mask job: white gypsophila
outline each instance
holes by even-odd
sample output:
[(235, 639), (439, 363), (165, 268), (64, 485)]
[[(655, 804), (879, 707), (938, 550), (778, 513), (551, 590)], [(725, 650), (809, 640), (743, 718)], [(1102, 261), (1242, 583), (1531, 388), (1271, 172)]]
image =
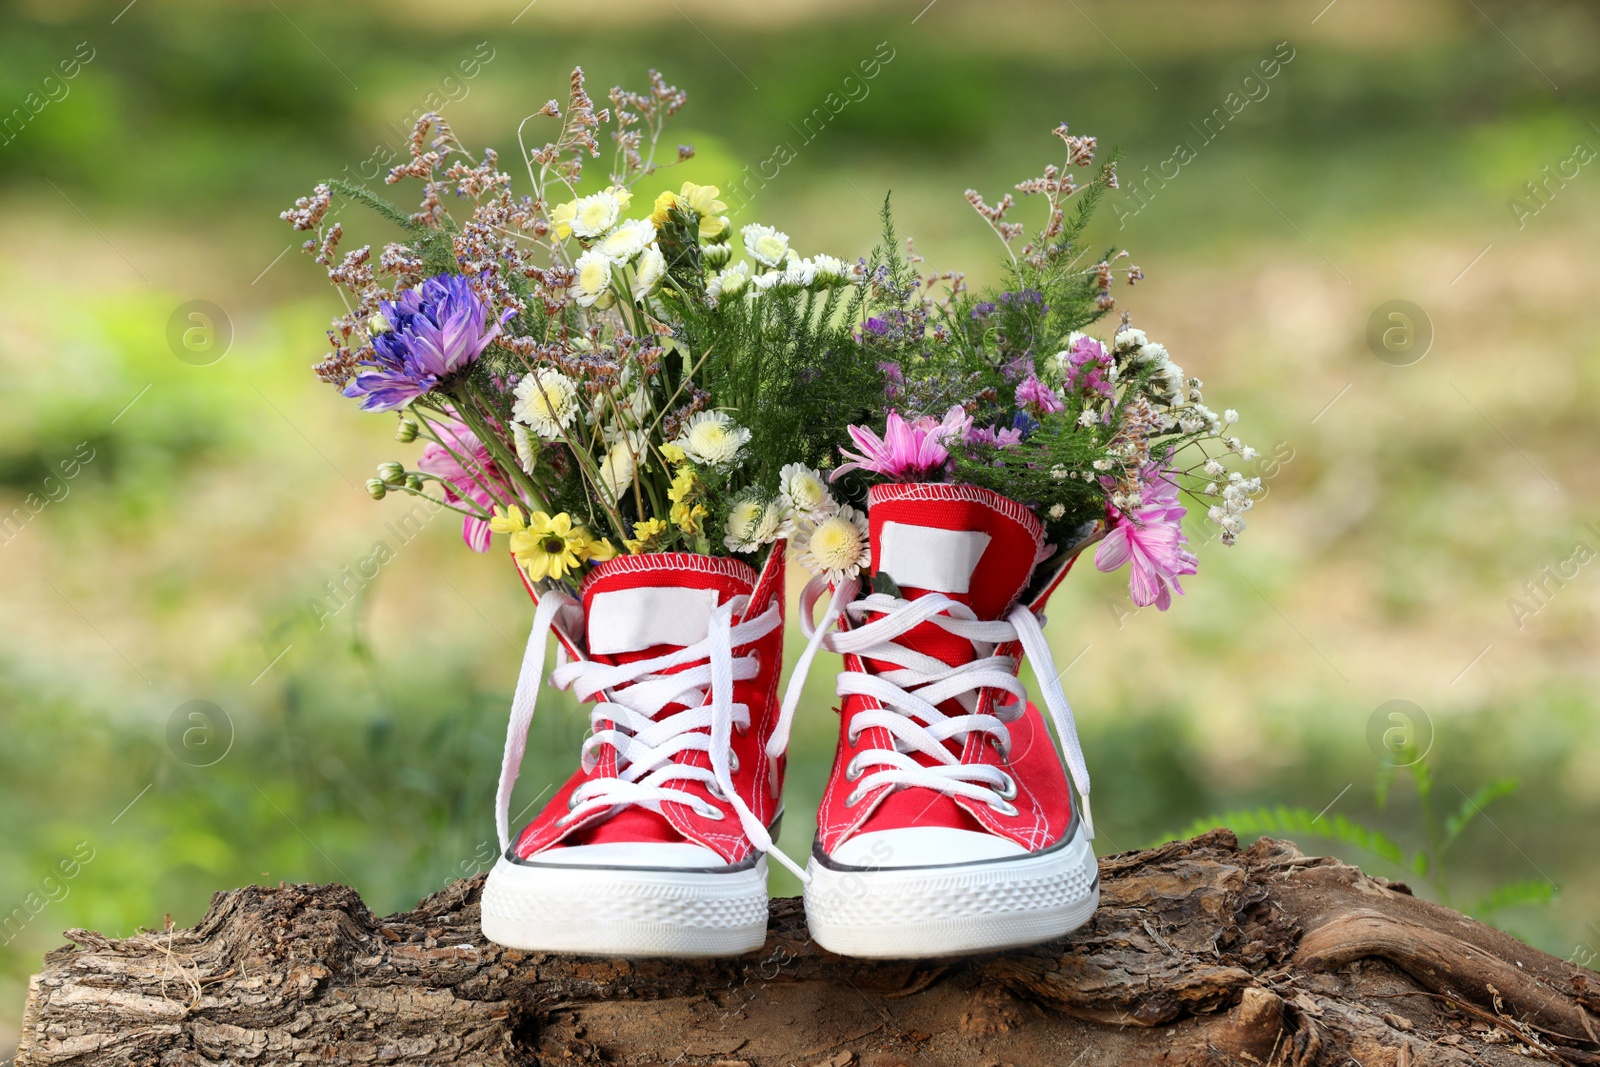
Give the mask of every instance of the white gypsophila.
[(1099, 422), (1099, 416), (1092, 408), (1085, 408), (1080, 414), (1077, 420), (1077, 424), (1081, 427), (1087, 428), (1093, 426)]
[(513, 442), (519, 466), (524, 472), (530, 475), (534, 472), (537, 462), (537, 451), (527, 427), (521, 422), (513, 420), (511, 424)]
[(799, 518), (818, 519), (832, 513), (838, 507), (819, 471), (800, 463), (789, 463), (780, 470), (779, 487), (780, 497), (786, 506)]
[(838, 511), (816, 522), (803, 521), (799, 525), (794, 544), (797, 560), (813, 574), (826, 574), (830, 582), (837, 584), (857, 576), (870, 555), (869, 525), (865, 514), (849, 505), (841, 505)]
[(637, 301), (649, 295), (659, 286), (666, 272), (666, 265), (664, 257), (657, 244), (652, 243), (641, 254), (636, 265), (631, 291)]
[(581, 238), (593, 238), (609, 232), (616, 224), (627, 202), (614, 187), (577, 199), (574, 205), (574, 214), (569, 224), (573, 233)]
[(579, 410), (578, 393), (574, 382), (561, 372), (552, 368), (547, 368), (526, 376), (516, 386), (514, 412), (516, 419), (529, 426), (543, 439), (557, 439), (576, 420)]
[(1241, 458), (1247, 461), (1255, 459), (1259, 453), (1253, 446), (1246, 446), (1240, 452)]
[(752, 435), (750, 430), (735, 424), (725, 412), (712, 410), (696, 413), (674, 443), (694, 462), (710, 466), (719, 466), (733, 462)]
[(1126, 351), (1140, 349), (1149, 342), (1146, 333), (1142, 330), (1130, 327), (1125, 327), (1117, 332), (1114, 338), (1114, 347), (1118, 350)]
[(724, 543), (731, 552), (753, 552), (779, 538), (784, 533), (785, 517), (781, 503), (775, 500), (763, 500), (754, 495), (747, 495), (734, 503), (729, 512)]
[(749, 279), (749, 265), (742, 262), (733, 267), (722, 271), (712, 278), (707, 287), (707, 295), (714, 302), (725, 296), (734, 296), (744, 289)]
[(1049, 508), (1048, 513), (1050, 517), (1055, 520), (1059, 520), (1065, 516), (1065, 508), (1064, 504), (1056, 503)]
[(1140, 363), (1155, 363), (1159, 365), (1166, 362), (1169, 358), (1169, 354), (1165, 347), (1159, 343), (1150, 342), (1140, 346), (1137, 353), (1137, 358)]
[(1239, 413), (1234, 409), (1225, 409), (1223, 415), (1223, 419), (1226, 424), (1232, 424), (1239, 421)]
[(1204, 472), (1209, 476), (1214, 478), (1223, 476), (1227, 472), (1223, 464), (1217, 458), (1212, 457), (1207, 459), (1203, 467)]
[(618, 263), (626, 262), (652, 244), (656, 238), (656, 227), (647, 219), (626, 220), (593, 247)]
[(602, 308), (609, 304), (611, 296), (609, 288), (612, 280), (613, 261), (596, 247), (583, 253), (576, 262), (573, 289), (577, 303), (584, 307), (595, 306), (598, 302)]
[(1219, 491), (1219, 485), (1215, 482), (1209, 482), (1203, 490), (1203, 495), (1210, 496), (1216, 496)]
[(1196, 417), (1183, 417), (1178, 420), (1178, 427), (1183, 434), (1194, 434), (1199, 432), (1207, 426), (1203, 419)]
[(788, 235), (769, 226), (753, 223), (742, 227), (741, 234), (747, 253), (758, 262), (767, 267), (776, 268), (783, 264), (789, 254)]

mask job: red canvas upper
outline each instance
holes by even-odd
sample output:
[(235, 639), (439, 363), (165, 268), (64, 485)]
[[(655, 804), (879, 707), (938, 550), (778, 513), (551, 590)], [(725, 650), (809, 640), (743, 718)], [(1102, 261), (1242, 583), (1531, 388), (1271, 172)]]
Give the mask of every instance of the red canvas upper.
[[(516, 840), (515, 854), (524, 859), (552, 847), (620, 842), (691, 842), (711, 849), (731, 863), (742, 859), (752, 848), (729, 804), (712, 796), (703, 782), (681, 780), (674, 785), (726, 813), (722, 820), (706, 819), (686, 803), (662, 802), (660, 813), (634, 804), (562, 825), (556, 822), (568, 812), (568, 797), (588, 780), (616, 775), (617, 750), (601, 746), (595, 766), (586, 772), (580, 766)], [(736, 559), (681, 553), (653, 553), (616, 557), (591, 571), (581, 590), (585, 621), (592, 616), (596, 596), (607, 592), (648, 587), (713, 591), (718, 606), (740, 596), (750, 597), (748, 607), (736, 613), (734, 623), (762, 614), (776, 601), (782, 612), (784, 544), (776, 544), (762, 573)], [(737, 657), (756, 651), (760, 666), (755, 678), (735, 682), (732, 700), (750, 707), (751, 727), (742, 734), (735, 730), (732, 741), (740, 769), (732, 775), (734, 786), (764, 826), (775, 819), (784, 761), (768, 759), (764, 747), (778, 714), (776, 692), (781, 669), (783, 632), (781, 626), (753, 643), (733, 648)], [(664, 655), (684, 646), (661, 644), (631, 652), (606, 655), (589, 653), (587, 631), (568, 625), (559, 636), (569, 655), (608, 664), (623, 663)], [(706, 752), (684, 753), (680, 762), (709, 767)], [(682, 704), (664, 707), (657, 718), (682, 710)], [(688, 663), (667, 673), (689, 669)]]
[[(980, 620), (1000, 619), (1018, 601), (1045, 550), (1042, 526), (1026, 507), (991, 491), (966, 484), (881, 484), (870, 489), (868, 509), (874, 578), (885, 573), (908, 601), (936, 591), (971, 607)], [(1017, 815), (1006, 816), (983, 802), (917, 786), (881, 786), (846, 806), (855, 785), (846, 779), (845, 767), (860, 748), (890, 746), (890, 734), (879, 726), (863, 729), (854, 747), (849, 741), (852, 719), (863, 710), (880, 706), (871, 696), (850, 695), (841, 707), (841, 736), (832, 773), (819, 813), (819, 840), (829, 852), (857, 833), (925, 826), (987, 831), (1036, 851), (1060, 839), (1070, 824), (1073, 805), (1066, 775), (1042, 716), (1031, 703), (1009, 726), (1012, 747), (1007, 760), (983, 734), (970, 734), (963, 745), (946, 742), (964, 763), (988, 763), (1005, 768), (1018, 783)], [(971, 642), (925, 622), (898, 640), (902, 644), (955, 666), (976, 658)], [(846, 669), (877, 673), (891, 665), (847, 655)], [(1009, 694), (985, 689), (979, 699), (977, 713), (992, 711), (996, 695), (1009, 700)], [(1029, 605), (1037, 610), (1061, 576), (1053, 575), (1046, 591)], [(1020, 658), (1020, 647), (1013, 642), (995, 652)], [(909, 583), (939, 579), (944, 587), (936, 590)], [(927, 528), (972, 536), (951, 538), (923, 532)], [(939, 707), (949, 715), (963, 712), (954, 700)], [(929, 560), (930, 550), (961, 559)], [(916, 760), (931, 765), (932, 759), (917, 753)], [(889, 546), (901, 555), (898, 569)]]

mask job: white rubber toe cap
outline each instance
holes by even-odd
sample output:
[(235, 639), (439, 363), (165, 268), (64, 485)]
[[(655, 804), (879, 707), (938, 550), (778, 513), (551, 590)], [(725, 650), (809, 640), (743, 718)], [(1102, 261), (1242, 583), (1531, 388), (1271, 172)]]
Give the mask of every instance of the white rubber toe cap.
[(687, 842), (615, 842), (552, 848), (536, 854), (528, 861), (535, 864), (594, 867), (615, 867), (701, 870), (726, 867), (729, 863), (717, 853), (703, 846)]
[(988, 833), (943, 827), (909, 827), (859, 834), (845, 842), (828, 857), (833, 863), (846, 866), (881, 869), (948, 865), (1025, 856), (1028, 851), (1017, 843)]

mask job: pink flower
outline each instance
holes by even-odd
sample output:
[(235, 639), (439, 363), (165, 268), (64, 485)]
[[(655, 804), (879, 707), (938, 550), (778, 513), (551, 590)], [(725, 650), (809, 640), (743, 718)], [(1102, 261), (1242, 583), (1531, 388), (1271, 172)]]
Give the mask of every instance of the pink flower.
[(1096, 550), (1094, 560), (1097, 570), (1109, 572), (1130, 563), (1130, 593), (1135, 604), (1142, 607), (1154, 604), (1163, 612), (1171, 605), (1171, 592), (1183, 593), (1178, 576), (1196, 573), (1198, 559), (1189, 547), (1180, 523), (1187, 510), (1177, 502), (1178, 489), (1169, 472), (1160, 470), (1148, 481), (1141, 504), (1132, 514), (1111, 511), (1112, 529)]
[[(502, 503), (514, 495), (496, 470), (487, 449), (476, 435), (463, 424), (449, 419), (432, 421), (444, 443), (428, 442), (417, 462), (417, 469), (443, 480), (446, 499), (452, 503), (470, 499), (487, 511), (494, 503)], [(492, 538), (487, 520), (467, 515), (463, 520), (462, 535), (468, 546), (478, 552), (487, 552)]]
[(848, 462), (840, 465), (829, 478), (835, 480), (850, 470), (863, 469), (900, 481), (920, 480), (947, 463), (950, 457), (943, 441), (964, 438), (971, 426), (971, 420), (960, 405), (950, 407), (942, 422), (925, 415), (909, 423), (892, 411), (887, 415), (886, 429), (882, 438), (866, 427), (850, 426), (846, 428), (860, 451), (854, 454), (841, 448), (841, 454)]
[(1045, 414), (1063, 411), (1065, 406), (1057, 394), (1046, 385), (1034, 374), (1029, 374), (1017, 387), (1015, 393), (1015, 403), (1020, 408), (1032, 410), (1035, 414)]

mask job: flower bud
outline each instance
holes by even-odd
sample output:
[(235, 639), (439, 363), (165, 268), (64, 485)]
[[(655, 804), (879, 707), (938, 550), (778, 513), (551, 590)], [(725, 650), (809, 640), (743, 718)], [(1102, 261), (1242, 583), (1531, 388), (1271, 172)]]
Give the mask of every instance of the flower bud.
[(406, 476), (404, 485), (412, 491), (419, 491), (423, 488), (424, 480), (420, 474), (413, 473)]
[(382, 313), (374, 313), (367, 321), (367, 326), (369, 333), (375, 336), (379, 334), (392, 331), (392, 325)]
[(394, 438), (401, 443), (411, 443), (417, 438), (420, 427), (414, 420), (401, 415)]
[(733, 249), (731, 244), (725, 243), (706, 245), (702, 250), (702, 262), (707, 268), (719, 269), (727, 264), (731, 260)]
[(394, 461), (389, 461), (378, 465), (377, 472), (384, 485), (401, 483), (407, 474), (405, 468), (401, 463)]
[(366, 484), (366, 488), (370, 496), (375, 500), (383, 500), (387, 492), (387, 488), (385, 484), (381, 479), (374, 478), (368, 480)]

